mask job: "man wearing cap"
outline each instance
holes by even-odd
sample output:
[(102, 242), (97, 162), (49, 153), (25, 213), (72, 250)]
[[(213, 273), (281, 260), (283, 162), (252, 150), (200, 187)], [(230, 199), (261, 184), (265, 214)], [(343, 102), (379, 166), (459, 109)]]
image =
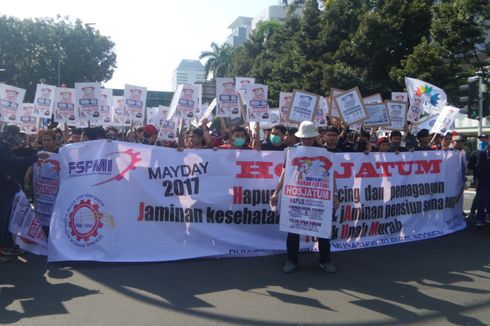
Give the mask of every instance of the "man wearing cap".
[(156, 127), (154, 125), (150, 124), (146, 124), (143, 128), (143, 144), (147, 144), (152, 145), (156, 144), (158, 136), (158, 131)]
[(377, 151), (380, 152), (390, 152), (390, 147), (391, 145), (389, 139), (386, 137), (380, 137), (377, 142)]
[(26, 168), (31, 165), (37, 162), (38, 158), (44, 159), (48, 158), (48, 154), (42, 153), (22, 158), (16, 157), (11, 150), (21, 141), (20, 129), (16, 126), (11, 125), (6, 127), (4, 131), (0, 134), (0, 262), (9, 261), (2, 255), (16, 254), (13, 250), (14, 244), (12, 237), (8, 229), (11, 209), (14, 196), (20, 189), (20, 184), (15, 172), (17, 168), (22, 167)]
[[(297, 269), (298, 261), (298, 255), (300, 243), (300, 238), (299, 234), (292, 233), (288, 233), (286, 243), (288, 259), (283, 269), (283, 272), (288, 273), (292, 273)], [(298, 146), (306, 146), (319, 147), (316, 142), (319, 134), (313, 122), (307, 121), (303, 121), (300, 125), (298, 132), (294, 135), (300, 139)], [(320, 258), (319, 257), (320, 268), (329, 273), (336, 273), (336, 267), (331, 263), (330, 248), (330, 240), (328, 239), (318, 238), (318, 242)], [(284, 168), (275, 191), (271, 198), (271, 205), (276, 207), (278, 200), (280, 191), (282, 190), (284, 179), (285, 170)], [(337, 195), (334, 195), (334, 210), (338, 207), (339, 204)]]

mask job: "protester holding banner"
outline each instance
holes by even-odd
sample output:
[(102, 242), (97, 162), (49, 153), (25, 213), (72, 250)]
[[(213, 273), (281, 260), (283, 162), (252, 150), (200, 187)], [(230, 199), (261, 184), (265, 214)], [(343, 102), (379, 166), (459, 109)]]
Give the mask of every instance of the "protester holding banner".
[[(297, 269), (298, 261), (298, 255), (300, 243), (300, 234), (288, 233), (286, 246), (287, 250), (288, 259), (283, 269), (283, 272), (288, 273), (292, 273)], [(300, 140), (300, 144), (297, 146), (306, 146), (319, 147), (316, 143), (317, 136), (319, 135), (313, 122), (305, 121), (300, 124), (299, 131), (295, 134)], [(320, 268), (329, 273), (336, 273), (336, 267), (331, 263), (330, 250), (330, 240), (328, 239), (318, 238), (318, 243), (320, 258), (319, 260)], [(272, 206), (276, 206), (278, 202), (279, 194), (281, 192), (284, 182), (285, 174), (285, 170), (284, 168), (275, 191), (270, 200)], [(335, 205), (339, 205), (337, 200)]]
[(395, 130), (390, 133), (389, 139), (390, 147), (389, 151), (397, 153), (406, 151), (406, 148), (402, 146), (402, 133), (399, 131)]
[(326, 149), (330, 152), (339, 152), (341, 151), (338, 146), (339, 132), (339, 131), (336, 127), (332, 126), (328, 126), (325, 131), (324, 136), (324, 145)]
[(16, 192), (20, 190), (20, 183), (16, 176), (15, 169), (21, 167), (25, 168), (36, 162), (40, 158), (47, 158), (48, 155), (44, 153), (21, 158), (19, 158), (12, 153), (12, 148), (19, 144), (21, 139), (20, 130), (17, 126), (7, 126), (4, 131), (0, 134), (0, 218), (0, 255), (0, 262), (9, 261), (2, 256), (7, 255), (18, 254), (14, 247), (14, 243), (12, 237), (8, 230), (10, 213), (12, 205), (12, 201)]
[(428, 129), (421, 129), (417, 134), (417, 138), (419, 143), (415, 149), (415, 151), (428, 151), (433, 150), (433, 149), (430, 143), (431, 143), (431, 137), (430, 133)]
[(78, 128), (74, 128), (73, 130), (72, 128), (71, 134), (68, 140), (68, 143), (76, 143), (81, 141), (82, 137), (82, 129)]
[(195, 129), (188, 130), (186, 136), (186, 138), (185, 147), (191, 149), (205, 149), (207, 144), (207, 142), (205, 138), (205, 133), (203, 129), (201, 128), (193, 128)]
[(377, 152), (389, 152), (390, 150), (390, 142), (388, 138), (386, 137), (380, 137), (377, 142)]

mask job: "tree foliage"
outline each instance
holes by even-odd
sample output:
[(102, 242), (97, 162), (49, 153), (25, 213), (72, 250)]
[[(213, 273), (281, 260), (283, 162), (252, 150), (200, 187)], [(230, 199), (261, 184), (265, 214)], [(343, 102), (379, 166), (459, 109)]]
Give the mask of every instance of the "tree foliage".
[(72, 87), (76, 81), (109, 81), (116, 67), (116, 55), (113, 50), (114, 44), (110, 39), (79, 20), (72, 22), (65, 18), (20, 19), (12, 17), (0, 16), (0, 67), (6, 70), (0, 73), (0, 81), (27, 89), (26, 100), (32, 102), (37, 82), (56, 85), (58, 80), (58, 59), (60, 63), (60, 82)]
[(490, 16), (490, 3), (485, 0), (450, 0), (436, 2), (432, 0), (338, 0), (323, 1), (319, 9), (317, 0), (305, 0), (303, 14), (298, 15), (295, 6), (290, 6), (286, 20), (280, 25), (268, 30), (267, 37), (263, 37), (263, 32), (257, 32), (243, 45), (233, 49), (228, 69), (223, 75), (234, 76), (250, 76), (267, 85), (272, 99), (277, 98), (278, 92), (302, 89), (325, 95), (334, 87), (344, 89), (359, 86), (364, 96), (380, 91), (386, 98), (390, 91), (400, 91), (404, 89), (404, 77), (408, 76), (423, 79), (439, 86), (450, 92), (469, 75), (488, 66), (489, 48), (488, 40)]
[(205, 69), (205, 78), (207, 78), (210, 72), (212, 73), (213, 79), (217, 77), (224, 77), (229, 70), (230, 64), (230, 60), (232, 49), (229, 44), (225, 43), (220, 46), (216, 43), (212, 41), (211, 45), (211, 51), (203, 51), (199, 57), (199, 59), (207, 59), (204, 67)]

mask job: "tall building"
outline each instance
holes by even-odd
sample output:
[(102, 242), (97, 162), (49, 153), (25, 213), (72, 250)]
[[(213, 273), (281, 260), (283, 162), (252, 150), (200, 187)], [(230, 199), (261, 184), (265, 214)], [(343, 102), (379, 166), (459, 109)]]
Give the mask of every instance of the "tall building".
[(252, 23), (252, 31), (256, 28), (259, 23), (272, 20), (284, 21), (286, 17), (287, 12), (287, 8), (283, 6), (279, 5), (271, 5), (266, 8), (255, 17), (253, 18)]
[(226, 41), (229, 45), (233, 46), (237, 46), (243, 44), (247, 40), (250, 35), (252, 28), (251, 29), (252, 18), (248, 17), (239, 16), (227, 27), (233, 31), (228, 37)]
[(193, 60), (183, 59), (178, 66), (173, 72), (172, 77), (172, 87), (175, 92), (179, 84), (184, 84), (205, 83), (204, 67), (199, 60)]
[[(288, 0), (279, 0), (277, 5), (271, 5), (264, 9), (254, 18), (239, 16), (232, 22), (228, 28), (232, 30), (232, 32), (225, 42), (232, 46), (237, 46), (243, 44), (250, 36), (254, 29), (262, 22), (274, 20), (283, 22), (286, 18), (288, 4)], [(304, 4), (296, 4), (295, 14), (301, 15), (304, 9)]]

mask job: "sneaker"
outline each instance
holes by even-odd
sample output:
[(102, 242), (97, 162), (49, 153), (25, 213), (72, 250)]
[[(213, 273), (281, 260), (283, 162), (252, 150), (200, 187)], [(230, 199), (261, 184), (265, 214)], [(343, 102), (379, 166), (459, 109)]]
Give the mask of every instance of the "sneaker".
[(326, 262), (322, 264), (320, 264), (320, 268), (328, 273), (335, 273), (336, 271), (336, 267), (330, 262)]
[(283, 272), (286, 273), (293, 273), (297, 268), (297, 264), (293, 263), (295, 262), (287, 261), (283, 268)]
[(475, 227), (481, 227), (485, 224), (484, 223), (482, 220), (478, 219), (475, 221)]

